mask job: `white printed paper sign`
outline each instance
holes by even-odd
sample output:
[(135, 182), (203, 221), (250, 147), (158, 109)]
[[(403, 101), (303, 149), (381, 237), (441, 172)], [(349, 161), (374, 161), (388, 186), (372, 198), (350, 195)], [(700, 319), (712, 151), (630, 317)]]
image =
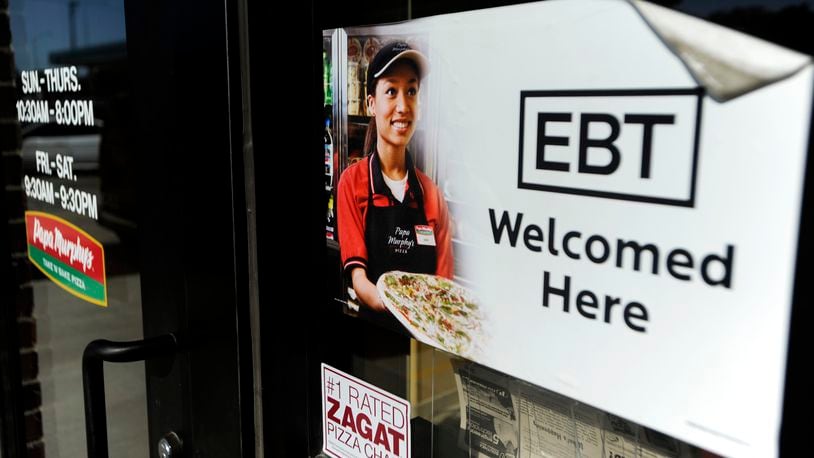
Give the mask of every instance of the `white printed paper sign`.
[(327, 365), (321, 364), (323, 420), (323, 441), (325, 453), (336, 458), (372, 457), (393, 458), (410, 456), (410, 406), (408, 402), (361, 380)]
[(430, 71), (420, 82), (420, 117), (408, 150), (443, 193), (452, 221), (453, 282), (418, 274), (383, 285), (384, 300), (414, 336), (432, 345), (725, 456), (777, 456), (802, 190), (808, 147), (814, 73), (809, 56), (646, 2), (588, 0), (543, 2), (425, 18), (398, 24), (347, 29), (348, 36), (377, 36), (383, 42), (399, 38), (418, 45), (429, 60)]

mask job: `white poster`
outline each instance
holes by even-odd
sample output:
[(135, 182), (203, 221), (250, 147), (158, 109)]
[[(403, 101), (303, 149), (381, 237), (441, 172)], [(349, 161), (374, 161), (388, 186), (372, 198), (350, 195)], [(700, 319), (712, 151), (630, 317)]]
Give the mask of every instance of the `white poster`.
[[(638, 2), (588, 0), (546, 2), (433, 17), (394, 25), (347, 29), (348, 36), (372, 36), (413, 42), (428, 59), (429, 73), (422, 75), (416, 133), (408, 149), (417, 164), (440, 188), (451, 215), (454, 274), (450, 282), (436, 276), (385, 274), (377, 284), (385, 306), (420, 340), (726, 456), (777, 456), (795, 259), (814, 81), (810, 57), (664, 8)], [(460, 304), (425, 305), (439, 291), (452, 291)], [(438, 318), (432, 312), (456, 307), (467, 314)], [(340, 220), (339, 246), (344, 243)]]

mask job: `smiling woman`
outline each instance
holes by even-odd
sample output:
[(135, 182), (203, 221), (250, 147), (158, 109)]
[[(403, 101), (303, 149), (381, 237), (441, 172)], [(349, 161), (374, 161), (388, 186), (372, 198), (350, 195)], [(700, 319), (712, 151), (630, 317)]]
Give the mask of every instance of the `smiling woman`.
[(415, 131), (419, 113), (419, 93), (422, 79), (430, 71), (426, 57), (406, 43), (397, 41), (384, 45), (369, 64), (367, 76), (367, 107), (372, 115), (366, 136), (364, 150), (368, 157), (347, 169), (340, 179), (338, 190), (338, 216), (340, 251), (344, 270), (358, 298), (373, 310), (384, 311), (385, 307), (375, 285), (379, 277), (385, 272), (397, 270), (438, 275), (451, 278), (453, 267), (450, 226), (448, 210), (442, 195), (429, 177), (415, 167), (407, 149)]

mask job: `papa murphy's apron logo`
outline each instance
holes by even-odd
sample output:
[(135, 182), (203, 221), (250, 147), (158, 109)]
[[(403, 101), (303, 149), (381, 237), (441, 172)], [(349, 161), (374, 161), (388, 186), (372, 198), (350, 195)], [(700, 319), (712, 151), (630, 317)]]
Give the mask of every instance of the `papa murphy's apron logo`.
[(694, 207), (696, 174), (703, 89), (537, 91), (521, 91), (518, 188), (690, 207)]
[(41, 212), (27, 211), (25, 215), (28, 251), (29, 258), (34, 265), (59, 286), (78, 297), (98, 305), (107, 306), (106, 281), (103, 246), (88, 234), (72, 224), (58, 217)]

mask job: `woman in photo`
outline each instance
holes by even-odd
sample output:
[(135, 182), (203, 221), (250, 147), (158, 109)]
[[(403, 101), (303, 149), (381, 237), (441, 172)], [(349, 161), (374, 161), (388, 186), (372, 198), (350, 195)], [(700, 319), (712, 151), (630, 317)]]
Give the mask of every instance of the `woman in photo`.
[(367, 74), (367, 106), (372, 116), (365, 140), (365, 158), (351, 166), (343, 173), (339, 181), (337, 209), (340, 249), (344, 272), (348, 277), (358, 298), (371, 309), (381, 311), (386, 309), (375, 286), (380, 274), (395, 270), (439, 275), (451, 279), (453, 274), (450, 219), (443, 195), (429, 177), (415, 167), (407, 149), (419, 117), (419, 93), (422, 78), (428, 74), (429, 66), (425, 56), (405, 43), (396, 41), (383, 46), (369, 64)]

